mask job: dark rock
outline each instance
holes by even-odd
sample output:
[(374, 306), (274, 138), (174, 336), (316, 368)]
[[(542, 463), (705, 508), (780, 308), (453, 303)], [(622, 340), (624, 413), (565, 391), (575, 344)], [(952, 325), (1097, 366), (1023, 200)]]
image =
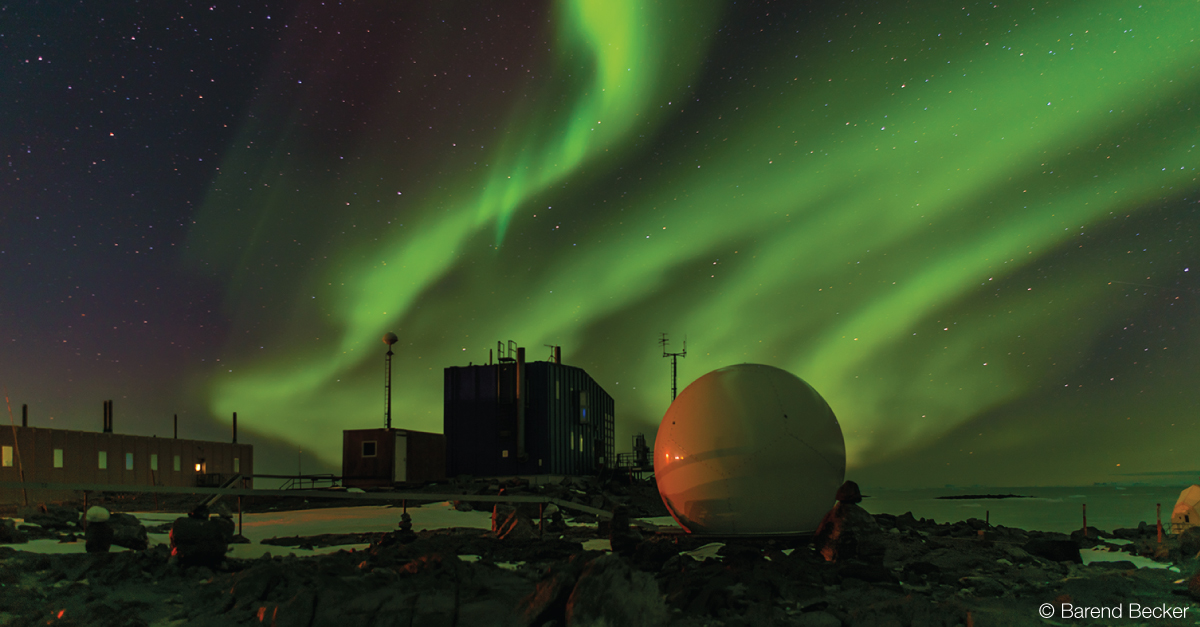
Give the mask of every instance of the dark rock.
[[(872, 549), (878, 549), (875, 536), (882, 533), (874, 518), (858, 505), (839, 502), (824, 517), (813, 537), (813, 544), (817, 551), (828, 561), (837, 561), (838, 559), (859, 557), (859, 543), (865, 543)], [(882, 551), (872, 550), (873, 557)], [(881, 562), (882, 556), (878, 555)]]
[(27, 534), (17, 529), (14, 523), (11, 519), (0, 519), (0, 544), (12, 544), (25, 543), (29, 540)]
[(35, 511), (23, 517), (27, 523), (36, 524), (45, 529), (56, 531), (65, 531), (78, 530), (81, 512), (77, 509), (71, 507), (52, 505), (39, 506)]
[(538, 535), (530, 519), (525, 516), (514, 507), (502, 503), (498, 503), (494, 506), (492, 520), (492, 530), (500, 539), (509, 540), (529, 540), (536, 539)]
[(1005, 587), (999, 582), (991, 577), (981, 576), (967, 576), (959, 579), (959, 584), (965, 588), (971, 589), (975, 596), (984, 597), (995, 597), (1002, 596), (1005, 592)]
[(1200, 552), (1200, 526), (1194, 526), (1188, 528), (1178, 535), (1179, 541), (1179, 549), (1183, 558), (1188, 559), (1196, 558)]
[(915, 518), (911, 512), (906, 512), (894, 518), (894, 525), (896, 528), (904, 530), (918, 527), (920, 524)]
[(1022, 548), (1029, 554), (1049, 560), (1059, 562), (1082, 563), (1082, 558), (1079, 552), (1079, 546), (1074, 540), (1057, 540), (1041, 538), (1036, 538), (1027, 542)]
[(836, 571), (839, 577), (856, 579), (870, 583), (897, 583), (896, 579), (890, 570), (883, 566), (856, 561), (845, 561), (839, 563)]
[(133, 550), (145, 550), (148, 545), (148, 537), (146, 529), (135, 516), (123, 513), (111, 513), (108, 524), (113, 530), (112, 544)]
[(224, 561), (229, 542), (233, 537), (233, 521), (220, 517), (209, 519), (206, 511), (194, 512), (188, 516), (176, 519), (170, 533), (172, 556), (176, 558), (184, 565), (194, 565), (214, 568)]
[(630, 627), (655, 627), (665, 624), (668, 614), (654, 577), (646, 573), (632, 569), (627, 561), (617, 555), (608, 555), (591, 561), (580, 576), (568, 600), (566, 613), (567, 625), (620, 625)]
[(940, 568), (931, 563), (922, 561), (907, 563), (903, 568), (901, 577), (904, 581), (909, 582), (919, 580), (923, 580), (929, 576), (941, 572)]
[(1094, 561), (1089, 564), (1090, 567), (1114, 570), (1135, 570), (1138, 568), (1132, 561), (1126, 560), (1121, 560), (1119, 561)]
[(585, 565), (583, 561), (575, 557), (565, 562), (552, 565), (542, 579), (538, 581), (533, 591), (517, 603), (516, 614), (527, 625), (540, 626), (552, 621), (558, 624), (565, 624), (568, 600)]

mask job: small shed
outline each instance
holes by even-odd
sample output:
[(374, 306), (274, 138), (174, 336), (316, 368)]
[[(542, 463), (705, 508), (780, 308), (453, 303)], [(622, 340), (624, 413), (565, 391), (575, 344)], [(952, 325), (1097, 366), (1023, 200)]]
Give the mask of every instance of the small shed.
[(446, 461), (445, 438), (443, 434), (401, 429), (378, 428), (373, 429), (343, 430), (343, 449), (342, 482), (345, 487), (382, 487), (400, 484), (413, 484), (446, 479)]

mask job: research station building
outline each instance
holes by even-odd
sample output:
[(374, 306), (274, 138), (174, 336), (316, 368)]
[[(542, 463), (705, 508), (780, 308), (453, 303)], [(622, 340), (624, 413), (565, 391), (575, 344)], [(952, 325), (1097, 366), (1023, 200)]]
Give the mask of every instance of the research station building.
[(581, 368), (562, 364), (560, 351), (557, 346), (550, 361), (525, 362), (525, 348), (512, 349), (511, 342), (508, 351), (501, 344), (498, 363), (444, 368), (444, 427), (447, 475), (500, 476), (545, 474), (578, 475), (594, 474), (615, 463), (614, 446), (614, 399)]
[[(24, 426), (13, 426), (0, 429), (0, 481), (20, 482), (22, 468), (25, 482), (38, 483), (86, 484), (113, 486), (175, 486), (180, 487), (217, 486), (237, 474), (248, 476), (253, 474), (253, 445), (246, 444), (120, 434), (112, 432), (111, 402), (106, 402), (103, 432), (95, 432)], [(24, 499), (20, 489), (0, 489), (0, 502), (13, 503), (15, 499)], [(66, 498), (70, 492), (56, 490), (51, 494), (29, 494), (29, 501)]]

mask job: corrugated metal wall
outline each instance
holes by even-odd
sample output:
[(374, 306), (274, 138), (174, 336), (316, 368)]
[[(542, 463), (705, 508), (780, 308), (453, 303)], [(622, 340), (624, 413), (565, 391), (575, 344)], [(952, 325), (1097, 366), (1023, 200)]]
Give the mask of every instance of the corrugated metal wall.
[[(245, 475), (253, 474), (253, 445), (27, 427), (15, 427), (17, 446), (12, 449), (12, 466), (0, 465), (0, 481), (21, 481), (19, 470), (23, 465), (26, 482), (86, 483), (124, 485), (196, 486), (196, 465), (202, 459), (207, 473), (234, 474), (236, 457), (238, 473)], [(0, 449), (14, 446), (14, 427), (0, 428)], [(0, 490), (0, 497), (10, 501), (13, 494)], [(152, 469), (153, 454), (157, 456), (157, 470)], [(105, 468), (100, 468), (101, 451), (105, 459)], [(175, 469), (175, 459), (178, 455), (180, 468)], [(61, 466), (56, 466), (56, 456), (61, 459)]]
[(600, 464), (615, 465), (614, 404), (612, 397), (581, 368), (550, 362), (536, 361), (526, 363), (526, 445), (527, 459), (523, 462), (517, 458), (517, 409), (515, 401), (515, 363), (445, 368), (444, 428), (447, 448), (447, 475), (452, 476), (463, 474), (486, 476), (525, 474), (590, 474), (598, 472)]

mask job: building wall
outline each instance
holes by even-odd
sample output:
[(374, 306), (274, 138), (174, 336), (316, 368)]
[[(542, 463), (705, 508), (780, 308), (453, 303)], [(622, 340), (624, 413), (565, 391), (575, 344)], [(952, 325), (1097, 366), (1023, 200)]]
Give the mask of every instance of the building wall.
[(464, 474), (487, 476), (527, 474), (590, 474), (598, 471), (600, 464), (615, 466), (614, 405), (613, 398), (582, 369), (552, 362), (526, 362), (525, 381), (525, 436), (527, 460), (518, 459), (517, 405), (515, 393), (515, 363), (446, 368), (444, 378), (444, 431), (446, 436), (447, 474), (453, 476)]
[[(12, 447), (12, 466), (0, 466), (0, 481), (21, 481), (20, 468), (25, 470), (24, 480), (30, 482), (77, 483), (141, 486), (151, 485), (189, 487), (196, 486), (198, 472), (194, 466), (203, 458), (206, 473), (235, 474), (235, 457), (239, 474), (249, 475), (254, 473), (252, 445), (29, 427), (0, 427), (0, 447)], [(62, 467), (54, 467), (55, 449), (61, 450)], [(11, 502), (13, 491), (0, 490), (0, 499)], [(106, 469), (98, 466), (101, 451), (106, 453)], [(158, 455), (158, 470), (151, 469), (151, 455)], [(179, 471), (174, 470), (174, 456), (180, 457)], [(127, 453), (132, 456), (127, 467)]]
[[(342, 483), (348, 487), (393, 486), (396, 433), (406, 434), (407, 483), (411, 484), (442, 480), (446, 477), (446, 454), (445, 437), (441, 434), (400, 429), (378, 429), (343, 430)], [(376, 456), (365, 458), (361, 452), (365, 441), (376, 441)]]

